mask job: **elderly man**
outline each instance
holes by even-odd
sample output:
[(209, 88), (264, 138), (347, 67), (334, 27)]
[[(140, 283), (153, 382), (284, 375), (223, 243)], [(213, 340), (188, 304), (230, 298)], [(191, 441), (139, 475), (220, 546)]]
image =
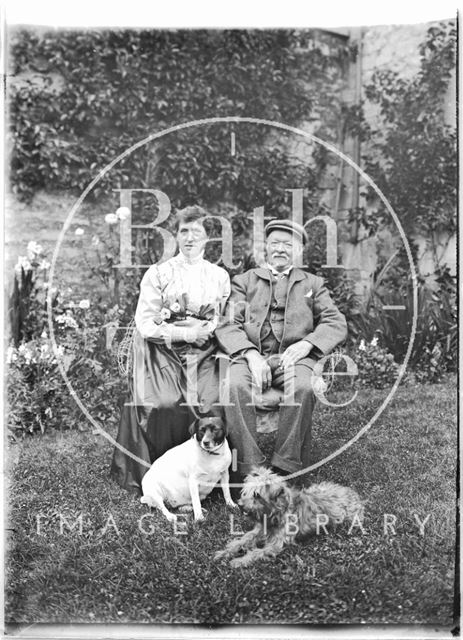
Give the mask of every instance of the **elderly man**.
[(267, 264), (235, 277), (232, 284), (232, 292), (224, 314), (224, 320), (216, 331), (216, 337), (221, 347), (230, 357), (229, 386), (229, 404), (225, 403), (224, 410), (231, 440), (238, 453), (238, 471), (242, 474), (248, 473), (252, 465), (265, 463), (265, 459), (256, 442), (256, 391), (264, 392), (271, 387), (285, 389), (285, 399), (280, 403), (278, 432), (271, 464), (276, 471), (284, 474), (295, 472), (307, 466), (310, 446), (312, 415), (315, 400), (311, 379), (315, 361), (331, 351), (346, 338), (346, 320), (334, 304), (321, 278), (294, 266), (297, 258), (302, 256), (303, 243), (307, 242), (307, 233), (301, 225), (287, 220), (274, 220), (265, 227)]

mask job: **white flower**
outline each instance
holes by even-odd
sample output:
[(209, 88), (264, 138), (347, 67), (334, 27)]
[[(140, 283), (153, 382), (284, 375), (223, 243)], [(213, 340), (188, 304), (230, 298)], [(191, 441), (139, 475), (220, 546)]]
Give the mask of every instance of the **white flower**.
[(32, 267), (29, 260), (27, 256), (19, 256), (15, 268), (16, 273), (21, 274), (21, 270), (27, 271), (31, 271)]
[(100, 241), (99, 237), (95, 235), (94, 237), (93, 235), (91, 242), (93, 246), (98, 246), (100, 242)]
[(46, 260), (42, 260), (42, 261), (39, 265), (39, 269), (44, 270), (48, 270), (51, 266), (51, 264)]
[(370, 346), (377, 346), (378, 342), (378, 338), (375, 336), (372, 340), (370, 344), (372, 345)]
[(110, 213), (105, 216), (105, 222), (110, 225), (116, 224), (118, 222), (118, 218), (116, 214), (112, 213)]
[(17, 357), (17, 355), (16, 351), (14, 347), (10, 346), (7, 351), (7, 356), (6, 358), (7, 364), (11, 364), (12, 362), (16, 361)]
[(362, 339), (359, 345), (358, 349), (361, 351), (365, 351), (366, 349), (366, 347), (364, 339)]
[(119, 207), (116, 212), (116, 216), (121, 220), (124, 220), (128, 218), (131, 214), (130, 209), (127, 207)]
[(79, 306), (80, 309), (85, 309), (83, 310), (89, 309), (90, 305), (90, 300), (88, 299), (84, 299), (80, 301), (78, 306)]
[(84, 235), (85, 232), (84, 229), (79, 227), (75, 229), (75, 234), (76, 236), (80, 236)]
[(328, 388), (328, 386), (324, 380), (322, 376), (312, 376), (311, 383), (312, 381), (312, 387), (315, 393), (321, 394), (326, 392)]
[(170, 308), (173, 313), (178, 313), (181, 309), (180, 304), (177, 302), (175, 302), (170, 305)]
[(78, 329), (78, 325), (74, 318), (70, 316), (65, 316), (65, 325), (70, 328), (77, 329)]
[(166, 308), (162, 308), (160, 312), (160, 316), (161, 320), (166, 320), (170, 318), (171, 316), (171, 312)]
[(29, 260), (34, 260), (37, 256), (42, 254), (43, 252), (43, 248), (41, 245), (34, 241), (30, 241), (27, 246), (27, 253)]
[(61, 314), (55, 317), (55, 319), (58, 324), (63, 325), (70, 328), (77, 329), (78, 325), (74, 318), (70, 315), (66, 314)]
[(44, 344), (40, 346), (40, 358), (42, 359), (46, 359), (49, 355), (49, 348), (48, 344)]
[(55, 354), (56, 356), (61, 357), (64, 355), (64, 349), (62, 345), (55, 346), (55, 350), (54, 348)]
[(20, 346), (18, 350), (25, 359), (26, 360), (26, 364), (29, 364), (32, 358), (32, 353), (24, 344), (20, 345)]

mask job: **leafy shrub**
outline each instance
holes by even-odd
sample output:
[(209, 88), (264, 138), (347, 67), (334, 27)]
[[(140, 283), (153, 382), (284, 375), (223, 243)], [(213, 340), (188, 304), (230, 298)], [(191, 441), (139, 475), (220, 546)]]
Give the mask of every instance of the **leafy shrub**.
[(458, 325), (456, 301), (457, 295), (456, 278), (451, 275), (448, 268), (444, 268), (436, 270), (438, 290), (428, 290), (427, 295), (429, 300), (426, 311), (428, 315), (428, 323), (425, 330), (421, 325), (423, 347), (421, 354), (417, 352), (417, 359), (414, 365), (415, 374), (418, 381), (427, 381), (436, 382), (442, 379), (446, 372), (456, 372), (458, 364)]
[(361, 386), (379, 389), (390, 387), (394, 384), (398, 377), (400, 369), (400, 365), (395, 362), (394, 357), (386, 348), (380, 346), (378, 342), (378, 338), (374, 338), (370, 343), (361, 340), (352, 356), (358, 367), (358, 377), (355, 383)]
[(63, 380), (57, 366), (57, 360), (49, 341), (45, 339), (41, 340), (33, 340), (22, 344), (17, 348), (10, 346), (7, 353), (8, 374), (7, 395), (9, 409), (8, 416), (8, 428), (14, 433), (18, 430), (31, 433), (37, 430), (44, 432), (46, 427), (50, 425), (62, 427), (59, 421), (61, 416), (57, 404), (63, 399), (59, 396), (64, 390)]
[[(44, 432), (46, 428), (69, 429), (83, 424), (81, 410), (73, 398), (59, 367), (60, 363), (75, 393), (94, 418), (103, 424), (114, 420), (117, 414), (115, 408), (125, 392), (125, 383), (119, 374), (115, 353), (111, 349), (104, 329), (109, 328), (113, 335), (120, 323), (121, 312), (117, 305), (106, 310), (105, 305), (84, 298), (77, 305), (66, 293), (57, 290), (53, 292), (53, 317), (55, 342), (49, 338), (45, 303), (48, 282), (43, 277), (43, 261), (35, 258), (31, 261), (22, 257), (16, 270), (12, 297), (11, 316), (16, 318), (16, 331), (7, 352), (7, 375), (8, 427), (12, 433), (31, 433), (38, 430)], [(37, 256), (42, 257), (41, 246), (30, 243), (29, 248), (35, 248)]]
[(349, 277), (344, 270), (336, 269), (326, 269), (318, 272), (318, 275), (323, 277), (335, 303), (339, 310), (345, 315), (348, 327), (347, 344), (350, 344), (358, 340), (356, 320), (361, 311), (361, 300), (355, 290), (355, 283), (353, 279)]
[[(452, 235), (456, 230), (456, 214), (457, 162), (455, 127), (445, 124), (444, 109), (444, 96), (456, 64), (456, 26), (453, 20), (429, 27), (425, 40), (420, 47), (421, 64), (418, 73), (410, 79), (404, 79), (396, 72), (389, 70), (379, 70), (374, 73), (370, 84), (365, 89), (366, 97), (380, 107), (381, 125), (377, 130), (371, 130), (364, 121), (357, 127), (366, 143), (366, 170), (387, 197), (400, 219), (407, 234), (421, 232), (432, 241), (434, 232), (445, 231)], [(378, 214), (383, 213), (385, 221), (391, 219), (380, 202)], [(378, 219), (377, 215), (372, 218), (373, 223)]]
[[(47, 277), (50, 264), (45, 258), (43, 247), (32, 240), (27, 246), (27, 255), (19, 257), (15, 269), (12, 292), (9, 301), (8, 312), (13, 343), (18, 346), (21, 341), (27, 341), (40, 337), (46, 325), (46, 311)], [(51, 292), (53, 307), (57, 302), (56, 290)]]
[[(408, 364), (419, 380), (439, 381), (446, 372), (456, 370), (457, 362), (457, 322), (456, 299), (456, 281), (447, 268), (436, 270), (436, 283), (438, 288), (434, 290), (423, 281), (417, 283), (417, 297), (416, 330), (412, 349)], [(378, 334), (383, 345), (393, 354), (396, 361), (404, 361), (413, 327), (414, 314), (412, 281), (408, 279), (400, 288), (393, 289), (388, 287), (383, 290), (373, 290), (365, 311), (358, 315), (355, 321), (357, 331), (370, 340)], [(405, 309), (384, 310), (383, 305), (401, 305)]]

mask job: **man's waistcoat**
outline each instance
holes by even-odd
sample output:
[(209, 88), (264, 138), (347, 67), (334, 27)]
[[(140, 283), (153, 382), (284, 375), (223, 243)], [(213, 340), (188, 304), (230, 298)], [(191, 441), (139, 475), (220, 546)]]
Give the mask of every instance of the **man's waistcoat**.
[[(327, 354), (345, 339), (347, 332), (346, 319), (333, 302), (322, 278), (306, 272), (299, 268), (293, 268), (289, 274), (280, 349), (281, 353), (291, 344), (303, 339), (309, 340), (321, 354)], [(247, 348), (256, 347), (260, 350), (261, 332), (272, 302), (272, 273), (266, 268), (260, 267), (235, 277), (232, 283), (232, 292), (220, 324), (216, 331), (216, 337), (222, 349), (230, 355)]]

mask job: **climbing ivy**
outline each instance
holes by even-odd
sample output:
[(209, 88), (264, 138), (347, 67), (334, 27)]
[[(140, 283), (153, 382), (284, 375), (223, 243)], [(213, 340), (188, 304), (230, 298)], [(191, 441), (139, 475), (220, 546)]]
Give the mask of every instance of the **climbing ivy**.
[[(37, 32), (23, 28), (13, 35), (10, 51), (11, 74), (10, 95), (11, 184), (20, 198), (29, 199), (37, 189), (82, 191), (100, 169), (134, 143), (169, 126), (198, 119), (229, 115), (261, 118), (296, 125), (314, 118), (314, 111), (323, 113), (320, 128), (325, 138), (335, 141), (339, 86), (348, 52), (343, 40), (318, 31), (275, 30), (173, 31), (139, 30)], [(131, 186), (164, 188), (177, 206), (192, 202), (208, 204), (219, 198), (231, 197), (243, 208), (272, 203), (276, 216), (283, 205), (285, 187), (300, 187), (312, 193), (320, 167), (310, 170), (292, 157), (283, 137), (263, 136), (262, 128), (240, 127), (235, 157), (230, 157), (230, 138), (226, 129), (211, 126), (170, 137), (165, 143), (146, 145), (112, 169), (110, 183), (104, 179), (95, 191), (96, 198), (110, 188)]]

